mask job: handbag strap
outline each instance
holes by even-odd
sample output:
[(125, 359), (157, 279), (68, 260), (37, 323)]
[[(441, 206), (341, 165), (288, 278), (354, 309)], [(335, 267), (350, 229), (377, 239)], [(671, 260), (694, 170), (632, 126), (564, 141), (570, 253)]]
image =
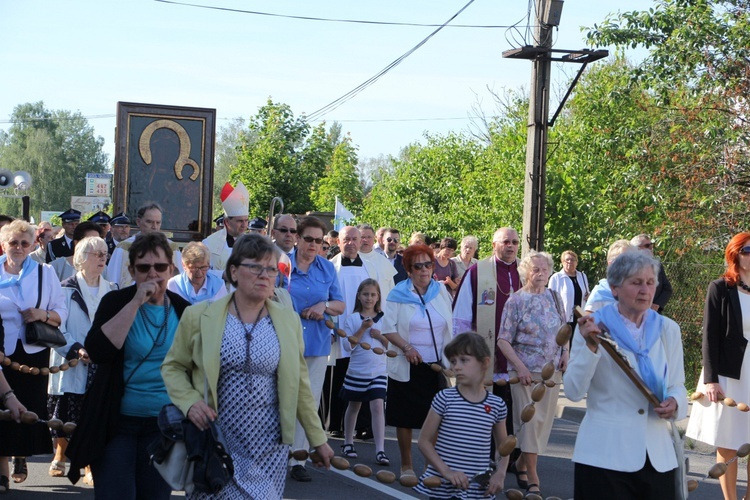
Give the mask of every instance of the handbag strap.
[(42, 295), (42, 288), (43, 272), (42, 274), (43, 269), (41, 264), (38, 264), (38, 295), (37, 302), (35, 308), (38, 309), (40, 308)]
[(426, 303), (422, 295), (415, 286), (414, 288), (420, 300), (425, 307), (425, 313), (426, 313), (429, 325), (434, 349), (436, 357), (438, 363), (442, 363), (442, 358), (438, 352), (437, 348), (436, 343), (435, 335), (431, 318), (429, 311), (428, 311)]

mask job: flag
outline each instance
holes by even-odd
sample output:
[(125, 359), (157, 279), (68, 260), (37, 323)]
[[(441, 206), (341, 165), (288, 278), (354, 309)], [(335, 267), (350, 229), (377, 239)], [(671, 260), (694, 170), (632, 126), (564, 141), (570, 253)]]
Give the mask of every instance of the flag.
[(339, 231), (344, 227), (348, 221), (352, 220), (356, 217), (349, 210), (345, 208), (343, 204), (339, 200), (336, 196), (334, 218), (334, 230)]

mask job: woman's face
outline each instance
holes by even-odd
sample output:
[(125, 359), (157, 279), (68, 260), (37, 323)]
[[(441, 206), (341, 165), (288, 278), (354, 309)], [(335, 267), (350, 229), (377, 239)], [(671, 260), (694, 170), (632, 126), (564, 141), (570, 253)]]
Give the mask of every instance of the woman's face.
[(30, 254), (33, 249), (33, 238), (25, 233), (14, 233), (8, 237), (7, 241), (2, 244), (3, 251), (10, 261), (16, 263), (20, 263)]
[(264, 301), (272, 296), (274, 292), (274, 286), (275, 280), (278, 274), (278, 259), (272, 253), (261, 259), (252, 259), (246, 258), (241, 261), (240, 265), (236, 266), (230, 266), (230, 274), (233, 281), (237, 283), (236, 289), (236, 293), (244, 299), (253, 302), (257, 302)]
[(551, 270), (546, 258), (536, 257), (531, 259), (531, 264), (527, 272), (526, 283), (533, 288), (541, 288), (545, 287), (551, 274)]
[(415, 285), (421, 288), (424, 288), (428, 286), (432, 278), (434, 264), (431, 258), (425, 254), (419, 254), (412, 263), (412, 269), (409, 275)]
[(455, 249), (447, 247), (446, 247), (441, 250), (441, 252), (443, 257), (448, 259), (452, 258), (455, 254)]
[(318, 254), (323, 242), (323, 230), (316, 227), (308, 227), (304, 229), (304, 234), (298, 234), (297, 253), (299, 251), (305, 261), (313, 261)]
[(106, 246), (93, 249), (91, 249), (85, 252), (86, 257), (83, 262), (81, 270), (86, 277), (96, 277), (100, 276), (106, 266), (107, 252)]
[(158, 248), (153, 252), (148, 252), (142, 257), (136, 259), (134, 265), (129, 268), (130, 272), (134, 279), (136, 285), (151, 281), (156, 282), (157, 286), (157, 292), (151, 297), (150, 301), (156, 303), (160, 302), (167, 287), (167, 283), (173, 272), (173, 266), (162, 248)]
[(577, 258), (569, 254), (566, 254), (562, 260), (563, 269), (565, 273), (571, 276), (575, 275), (577, 266)]
[(477, 250), (476, 245), (468, 243), (463, 243), (461, 246), (460, 256), (462, 260), (467, 261), (473, 258), (476, 251)]
[(200, 260), (190, 263), (186, 263), (183, 259), (183, 266), (185, 273), (186, 273), (191, 284), (198, 286), (202, 286), (205, 281), (207, 273), (209, 269), (209, 262), (204, 260)]
[(630, 315), (638, 315), (642, 314), (650, 308), (652, 304), (656, 288), (656, 276), (651, 266), (646, 266), (624, 280), (621, 285), (612, 287), (612, 293), (618, 300), (620, 312), (627, 317)]

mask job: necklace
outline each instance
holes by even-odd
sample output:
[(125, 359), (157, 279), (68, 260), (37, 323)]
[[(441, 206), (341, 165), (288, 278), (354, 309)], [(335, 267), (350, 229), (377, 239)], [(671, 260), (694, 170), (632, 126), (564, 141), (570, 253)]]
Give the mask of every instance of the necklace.
[(741, 288), (747, 292), (750, 292), (750, 286), (746, 285), (742, 280), (739, 280), (739, 283), (738, 283)]
[[(139, 314), (145, 322), (150, 328), (146, 328), (148, 334), (151, 338), (155, 346), (159, 347), (163, 346), (166, 341), (167, 336), (166, 333), (166, 328), (171, 307), (168, 297), (165, 294), (164, 299), (164, 317), (161, 325), (151, 320), (148, 314), (144, 310), (144, 308), (139, 308)], [(151, 328), (158, 330), (155, 338), (151, 332)]]
[(249, 330), (246, 324), (242, 319), (241, 314), (236, 301), (236, 292), (231, 299), (238, 319), (242, 325), (245, 334), (246, 342), (246, 355), (243, 370), (245, 373), (252, 374), (250, 350), (250, 344), (252, 340), (252, 335), (259, 322), (262, 315), (265, 309), (265, 303), (261, 308), (252, 326)]

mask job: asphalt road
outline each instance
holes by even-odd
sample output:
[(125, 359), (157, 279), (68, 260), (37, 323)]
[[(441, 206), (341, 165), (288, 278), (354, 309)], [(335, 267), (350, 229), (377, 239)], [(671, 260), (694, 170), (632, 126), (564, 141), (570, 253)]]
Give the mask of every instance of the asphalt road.
[[(388, 485), (380, 483), (374, 479), (355, 476), (351, 471), (328, 471), (310, 466), (313, 481), (309, 483), (299, 483), (289, 478), (286, 483), (284, 499), (355, 499), (368, 500), (418, 498), (412, 491), (395, 483)], [(575, 414), (564, 413), (563, 416), (573, 419), (559, 418), (555, 421), (547, 453), (539, 458), (539, 472), (542, 479), (542, 490), (546, 497), (556, 496), (562, 499), (573, 498), (573, 467), (571, 457), (578, 427)], [(93, 488), (79, 484), (74, 486), (65, 478), (51, 478), (46, 473), (51, 457), (33, 457), (29, 459), (30, 476), (23, 484), (11, 484), (11, 492), (6, 498), (17, 500), (58, 500), (69, 496), (83, 499), (94, 498)], [(691, 463), (691, 477), (701, 481), (699, 488), (689, 496), (691, 500), (722, 499), (722, 494), (717, 480), (705, 479), (706, 473), (714, 462), (713, 450), (705, 448), (687, 450)], [(375, 472), (383, 467), (374, 465), (374, 446), (371, 441), (354, 443), (360, 457), (350, 462), (366, 464)], [(398, 474), (398, 453), (394, 429), (387, 428), (386, 451), (392, 463), (388, 469)], [(739, 495), (743, 494), (747, 484), (744, 463), (740, 468)], [(414, 443), (415, 470), (420, 471), (425, 465)], [(337, 453), (342, 443), (341, 439), (331, 439), (330, 444)], [(512, 475), (506, 479), (506, 488), (515, 487), (515, 479)], [(603, 453), (616, 453), (618, 450), (602, 450)], [(183, 494), (175, 493), (173, 498), (180, 498)], [(627, 432), (626, 428), (612, 432)], [(606, 498), (606, 491), (601, 497)], [(497, 495), (501, 500), (504, 495)]]

